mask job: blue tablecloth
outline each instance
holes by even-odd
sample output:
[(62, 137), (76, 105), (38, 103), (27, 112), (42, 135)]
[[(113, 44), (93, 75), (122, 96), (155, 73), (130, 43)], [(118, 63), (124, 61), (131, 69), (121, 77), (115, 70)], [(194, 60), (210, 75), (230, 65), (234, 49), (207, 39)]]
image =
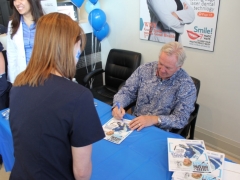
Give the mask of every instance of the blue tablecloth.
[(9, 121), (2, 117), (2, 112), (6, 110), (2, 110), (1, 112), (0, 110), (0, 153), (2, 156), (6, 172), (7, 171), (11, 171), (12, 168), (14, 163), (13, 148), (13, 143), (11, 131), (9, 125)]
[(107, 104), (96, 99), (94, 99), (94, 101), (98, 115), (99, 115), (99, 119), (100, 118), (106, 114), (110, 112), (111, 112), (111, 106)]
[[(115, 144), (105, 140), (104, 139), (94, 144), (93, 143), (92, 164), (93, 162), (92, 180), (133, 179), (144, 180), (149, 179), (153, 180), (155, 179), (166, 180), (170, 180), (172, 173), (168, 171), (167, 141), (167, 137), (176, 138), (182, 138), (180, 135), (167, 132), (155, 127), (151, 126), (143, 129), (139, 132), (135, 131), (129, 136), (120, 144)], [(101, 123), (103, 124), (113, 117), (110, 112), (101, 117)], [(130, 115), (125, 115), (125, 119), (131, 119), (134, 117)]]
[[(91, 180), (124, 179), (148, 179), (155, 180), (153, 179), (170, 180), (172, 173), (168, 171), (167, 142), (167, 137), (176, 138), (182, 138), (180, 135), (167, 132), (153, 126), (142, 129), (140, 132), (135, 131), (126, 138), (122, 143), (118, 145), (105, 140), (104, 139), (93, 144), (92, 161), (93, 170)], [(0, 154), (2, 154), (5, 167), (7, 171), (11, 171), (14, 162), (12, 137), (9, 125), (9, 122), (0, 116)], [(102, 124), (106, 123), (110, 119), (112, 118), (111, 111), (111, 106), (97, 100), (93, 100), (97, 103), (96, 109), (99, 115)], [(123, 117), (127, 119), (132, 119), (133, 116), (127, 114)]]

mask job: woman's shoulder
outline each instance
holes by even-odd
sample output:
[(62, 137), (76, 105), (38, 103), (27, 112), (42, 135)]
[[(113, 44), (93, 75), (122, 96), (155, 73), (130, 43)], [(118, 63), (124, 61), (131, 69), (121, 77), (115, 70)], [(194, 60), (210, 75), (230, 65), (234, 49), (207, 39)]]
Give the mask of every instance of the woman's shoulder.
[(88, 94), (90, 91), (89, 89), (85, 87), (80, 84), (74, 82), (66, 78), (54, 75), (51, 75), (50, 79), (51, 79), (55, 82), (54, 85), (55, 86), (59, 87), (61, 89), (67, 91), (72, 93), (70, 94), (80, 94), (84, 93)]

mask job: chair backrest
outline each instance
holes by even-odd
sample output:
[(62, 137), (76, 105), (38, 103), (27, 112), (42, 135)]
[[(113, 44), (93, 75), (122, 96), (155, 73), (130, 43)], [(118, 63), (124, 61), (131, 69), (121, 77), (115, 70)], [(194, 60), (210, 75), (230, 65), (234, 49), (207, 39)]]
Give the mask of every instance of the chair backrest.
[(193, 77), (191, 77), (196, 87), (197, 92), (196, 96), (197, 98), (199, 93), (200, 87), (200, 80)]
[[(195, 126), (198, 114), (199, 108), (199, 103), (198, 105), (195, 101), (195, 108), (193, 112), (191, 114), (188, 120), (188, 123), (184, 128), (180, 129), (172, 129), (171, 132), (179, 134), (184, 137), (186, 138), (188, 137), (190, 139), (194, 139)], [(197, 101), (198, 96), (200, 88), (200, 80), (193, 77), (191, 77), (196, 87), (197, 92), (196, 93), (196, 98), (197, 96), (196, 101)]]
[[(199, 103), (198, 105), (195, 101), (195, 108), (193, 112), (191, 114), (189, 118), (189, 121), (187, 125), (185, 126), (180, 134), (184, 137), (185, 137), (186, 139), (189, 134), (189, 139), (194, 139), (194, 136), (195, 126), (198, 114), (199, 108)], [(196, 101), (197, 101), (198, 96), (200, 88), (200, 80), (196, 78), (192, 77), (191, 77), (195, 85), (197, 93), (196, 91), (196, 98), (197, 96)]]
[(115, 49), (111, 49), (108, 56), (105, 69), (105, 82), (106, 86), (108, 86), (118, 89), (119, 86), (130, 77), (133, 72), (138, 68), (141, 62), (141, 53), (125, 50)]

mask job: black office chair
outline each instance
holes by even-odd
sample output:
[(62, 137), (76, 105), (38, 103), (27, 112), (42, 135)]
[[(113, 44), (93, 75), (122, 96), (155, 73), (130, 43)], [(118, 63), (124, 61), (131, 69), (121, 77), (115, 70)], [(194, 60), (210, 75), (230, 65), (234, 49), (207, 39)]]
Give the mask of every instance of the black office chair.
[(139, 66), (141, 62), (141, 53), (126, 50), (116, 49), (111, 49), (108, 55), (105, 70), (101, 69), (97, 69), (91, 72), (84, 77), (83, 81), (86, 87), (87, 86), (88, 86), (89, 81), (97, 75), (101, 74), (105, 71), (105, 85), (103, 85), (99, 87), (92, 87), (91, 91), (94, 97), (95, 98), (104, 102), (110, 105), (112, 105), (113, 101), (113, 96), (117, 93), (120, 86), (125, 83), (125, 82), (131, 75)]
[[(194, 137), (195, 127), (198, 114), (199, 108), (199, 104), (195, 102), (195, 108), (193, 112), (191, 114), (189, 118), (188, 123), (184, 128), (180, 129), (172, 129), (171, 132), (179, 134), (184, 137), (190, 139), (192, 139), (193, 141)], [(200, 80), (197, 79), (193, 77), (191, 77), (196, 87), (197, 93), (197, 98), (199, 93), (200, 87)], [(196, 100), (197, 102), (197, 99)]]

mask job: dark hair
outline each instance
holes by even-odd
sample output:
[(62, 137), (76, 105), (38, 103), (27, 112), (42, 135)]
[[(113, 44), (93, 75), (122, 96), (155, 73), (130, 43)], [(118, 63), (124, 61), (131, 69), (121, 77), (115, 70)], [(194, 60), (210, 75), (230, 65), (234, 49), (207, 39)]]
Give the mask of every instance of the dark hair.
[[(13, 12), (12, 17), (11, 15), (10, 20), (12, 20), (11, 25), (12, 25), (11, 27), (12, 29), (11, 34), (11, 38), (13, 38), (13, 37), (16, 33), (19, 27), (20, 23), (20, 19), (21, 15), (17, 10), (14, 5), (14, 0), (10, 0), (10, 7), (12, 8)], [(36, 24), (38, 20), (42, 15), (43, 17), (43, 12), (42, 7), (40, 1), (41, 0), (26, 0), (29, 2), (31, 9), (31, 13), (33, 17), (33, 20)]]
[(62, 76), (71, 79), (73, 78), (76, 72), (76, 63), (75, 58), (73, 54), (74, 46), (80, 39), (81, 43), (81, 47), (82, 52), (86, 43), (86, 37), (82, 29), (77, 22), (72, 20), (68, 15), (60, 13), (51, 13), (41, 17), (37, 23), (35, 37), (34, 41), (35, 41), (33, 48), (32, 55), (26, 70), (21, 73), (17, 76), (13, 86), (20, 86), (28, 84), (30, 86), (36, 86), (44, 84), (44, 81), (49, 77), (51, 73), (58, 72)]

